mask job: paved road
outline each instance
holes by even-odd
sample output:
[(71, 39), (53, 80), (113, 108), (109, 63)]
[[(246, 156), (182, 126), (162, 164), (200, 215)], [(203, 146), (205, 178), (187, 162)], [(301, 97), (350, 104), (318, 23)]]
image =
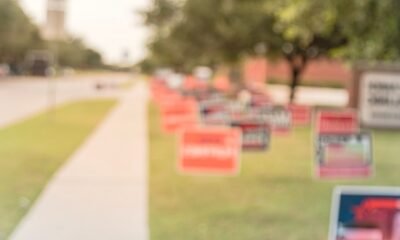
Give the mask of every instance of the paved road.
[[(79, 99), (90, 98), (115, 96), (121, 93), (121, 89), (115, 88), (110, 88), (106, 90), (98, 91), (95, 87), (98, 82), (116, 86), (128, 80), (132, 77), (127, 74), (104, 74), (102, 75), (71, 77), (65, 77), (50, 81), (43, 78), (22, 78), (5, 80), (0, 78), (0, 128), (19, 121), (32, 115), (45, 110), (52, 106)], [(347, 105), (348, 97), (347, 91), (343, 90), (333, 89), (312, 88), (300, 87), (298, 91), (297, 103), (309, 105), (327, 105), (343, 107)], [(276, 101), (280, 103), (286, 103), (289, 95), (289, 89), (284, 86), (278, 86), (274, 85), (269, 87), (271, 94)]]
[(122, 90), (115, 88), (110, 88), (107, 90), (98, 91), (95, 87), (98, 82), (116, 86), (128, 80), (133, 76), (126, 74), (103, 74), (101, 75), (93, 75), (74, 77), (65, 77), (57, 79), (35, 78), (30, 78), (0, 79), (0, 128), (21, 120), (46, 109), (50, 106), (61, 104), (70, 101), (87, 98), (115, 96)]
[(11, 238), (13, 240), (107, 240), (113, 239), (124, 240), (148, 240), (147, 190), (147, 89), (143, 83), (138, 83), (133, 90), (123, 96), (119, 104), (88, 140), (56, 175), (17, 228)]

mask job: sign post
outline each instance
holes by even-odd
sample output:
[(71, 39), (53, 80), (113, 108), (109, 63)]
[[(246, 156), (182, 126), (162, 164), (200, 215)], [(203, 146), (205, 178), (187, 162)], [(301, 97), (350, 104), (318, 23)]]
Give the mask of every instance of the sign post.
[(54, 41), (50, 46), (50, 51), (53, 55), (53, 66), (49, 67), (47, 71), (47, 77), (49, 77), (49, 89), (48, 94), (49, 108), (49, 112), (56, 105), (57, 99), (57, 70), (59, 62), (58, 63), (59, 56), (58, 41), (63, 39), (66, 37), (65, 26), (65, 20), (66, 4), (67, 0), (47, 0), (47, 16), (44, 34), (44, 37), (48, 40)]

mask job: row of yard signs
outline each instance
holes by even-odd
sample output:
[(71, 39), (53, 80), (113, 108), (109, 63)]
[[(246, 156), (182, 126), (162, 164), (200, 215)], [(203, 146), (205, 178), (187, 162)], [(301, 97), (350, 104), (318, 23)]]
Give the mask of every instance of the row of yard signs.
[[(183, 174), (206, 175), (236, 175), (240, 173), (242, 151), (267, 151), (271, 146), (271, 141), (274, 136), (284, 136), (290, 133), (293, 126), (308, 126), (314, 118), (314, 136), (315, 176), (320, 179), (341, 179), (366, 178), (372, 175), (373, 171), (372, 133), (360, 131), (358, 115), (354, 110), (328, 111), (319, 111), (314, 115), (310, 107), (293, 105), (289, 106), (274, 105), (267, 97), (259, 94), (252, 94), (251, 102), (246, 104), (226, 97), (221, 93), (207, 88), (191, 91), (179, 91), (170, 89), (164, 85), (162, 81), (152, 81), (152, 87), (153, 98), (160, 110), (163, 130), (167, 133), (179, 134), (177, 170)], [(355, 187), (341, 187), (335, 191), (332, 205), (330, 231), (329, 240), (400, 240), (400, 189)]]
[[(242, 151), (253, 151), (264, 152), (268, 150), (271, 144), (272, 137), (275, 135), (290, 134), (293, 125), (308, 125), (311, 120), (311, 108), (304, 106), (280, 106), (272, 104), (268, 95), (253, 90), (249, 90), (251, 98), (249, 102), (245, 102), (232, 98), (226, 97), (224, 93), (205, 87), (199, 87), (195, 90), (191, 89), (176, 90), (171, 88), (161, 80), (153, 80), (151, 87), (154, 102), (159, 106), (161, 117), (161, 123), (163, 132), (180, 135), (178, 167), (182, 173), (232, 175), (240, 172), (240, 156)], [(190, 81), (194, 81), (191, 77)]]
[[(194, 173), (231, 174), (240, 172), (240, 159), (241, 151), (252, 151), (265, 152), (270, 148), (272, 140), (275, 136), (284, 136), (290, 133), (293, 126), (305, 126), (310, 124), (312, 119), (312, 111), (310, 107), (293, 105), (287, 106), (275, 105), (269, 99), (268, 95), (250, 90), (250, 101), (246, 103), (225, 97), (223, 93), (203, 86), (195, 90), (191, 89), (179, 90), (169, 88), (162, 80), (153, 80), (152, 85), (153, 97), (160, 109), (163, 130), (167, 133), (179, 134), (181, 140), (179, 144), (180, 152), (178, 166), (182, 173)], [(360, 131), (357, 112), (350, 110), (342, 111), (321, 111), (315, 114), (315, 156), (316, 176), (321, 179), (366, 178), (372, 174), (372, 138), (371, 133)], [(226, 157), (221, 153), (230, 153)], [(232, 134), (237, 132), (241, 134)], [(239, 147), (235, 146), (240, 143)]]
[[(371, 133), (360, 129), (360, 121), (363, 126), (396, 127), (400, 125), (398, 112), (400, 104), (399, 97), (400, 85), (398, 74), (400, 70), (396, 69), (396, 75), (385, 72), (379, 75), (367, 73), (360, 76), (355, 85), (360, 85), (361, 94), (350, 94), (356, 97), (360, 95), (360, 114), (354, 110), (322, 111), (313, 114), (310, 107), (293, 105), (281, 106), (273, 104), (268, 95), (249, 89), (251, 101), (247, 103), (240, 100), (246, 98), (246, 93), (236, 101), (227, 98), (220, 92), (208, 90), (205, 85), (197, 84), (193, 78), (191, 84), (202, 91), (177, 91), (166, 88), (160, 81), (154, 81), (152, 86), (154, 99), (161, 108), (163, 128), (166, 132), (180, 133), (178, 168), (182, 173), (203, 174), (234, 175), (240, 172), (240, 156), (242, 151), (264, 151), (270, 148), (272, 138), (277, 135), (289, 134), (293, 126), (307, 126), (314, 120), (314, 134), (315, 176), (319, 179), (340, 179), (369, 178), (373, 173), (373, 143)], [(329, 240), (400, 240), (400, 188), (374, 187), (339, 187), (334, 191), (331, 212)]]
[[(358, 121), (364, 127), (370, 127), (390, 129), (400, 129), (400, 67), (395, 64), (384, 64), (380, 63), (371, 65), (364, 63), (356, 67), (355, 76), (350, 87), (350, 106), (359, 109), (359, 120), (355, 119), (358, 115), (346, 113), (347, 120), (341, 120), (346, 123), (347, 131), (343, 132), (335, 130), (336, 136), (330, 133), (326, 136), (321, 133), (319, 151), (321, 163), (334, 162), (328, 165), (327, 174), (333, 177), (365, 177), (372, 174), (372, 142), (370, 133), (358, 130)], [(400, 188), (382, 187), (341, 187), (335, 190), (332, 203), (330, 232), (329, 240), (400, 240)], [(340, 171), (337, 171), (336, 166), (340, 166)], [(325, 166), (320, 169), (326, 169), (326, 165), (320, 164)]]

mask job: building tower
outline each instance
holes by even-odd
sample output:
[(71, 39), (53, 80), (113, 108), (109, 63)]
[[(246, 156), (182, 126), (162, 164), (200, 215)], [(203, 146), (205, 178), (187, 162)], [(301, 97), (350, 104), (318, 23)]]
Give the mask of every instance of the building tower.
[(44, 31), (44, 37), (49, 40), (53, 40), (60, 39), (64, 38), (66, 36), (65, 25), (66, 0), (47, 0), (47, 17), (45, 26)]

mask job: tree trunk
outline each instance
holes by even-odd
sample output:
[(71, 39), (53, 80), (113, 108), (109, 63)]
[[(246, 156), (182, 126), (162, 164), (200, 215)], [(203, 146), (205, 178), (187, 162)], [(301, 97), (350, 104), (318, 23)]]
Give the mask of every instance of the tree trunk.
[(228, 71), (230, 83), (233, 88), (235, 92), (238, 91), (244, 87), (243, 82), (242, 72), (239, 64), (231, 64), (229, 68), (229, 73)]
[(299, 84), (300, 80), (300, 78), (308, 62), (308, 60), (306, 56), (302, 55), (300, 56), (293, 57), (291, 56), (287, 57), (291, 70), (291, 74), (290, 95), (290, 103), (294, 103), (296, 96), (296, 89)]
[(296, 95), (296, 89), (299, 83), (300, 78), (302, 70), (300, 68), (292, 66), (291, 69), (291, 76), (290, 93), (290, 103), (293, 103), (295, 99)]

